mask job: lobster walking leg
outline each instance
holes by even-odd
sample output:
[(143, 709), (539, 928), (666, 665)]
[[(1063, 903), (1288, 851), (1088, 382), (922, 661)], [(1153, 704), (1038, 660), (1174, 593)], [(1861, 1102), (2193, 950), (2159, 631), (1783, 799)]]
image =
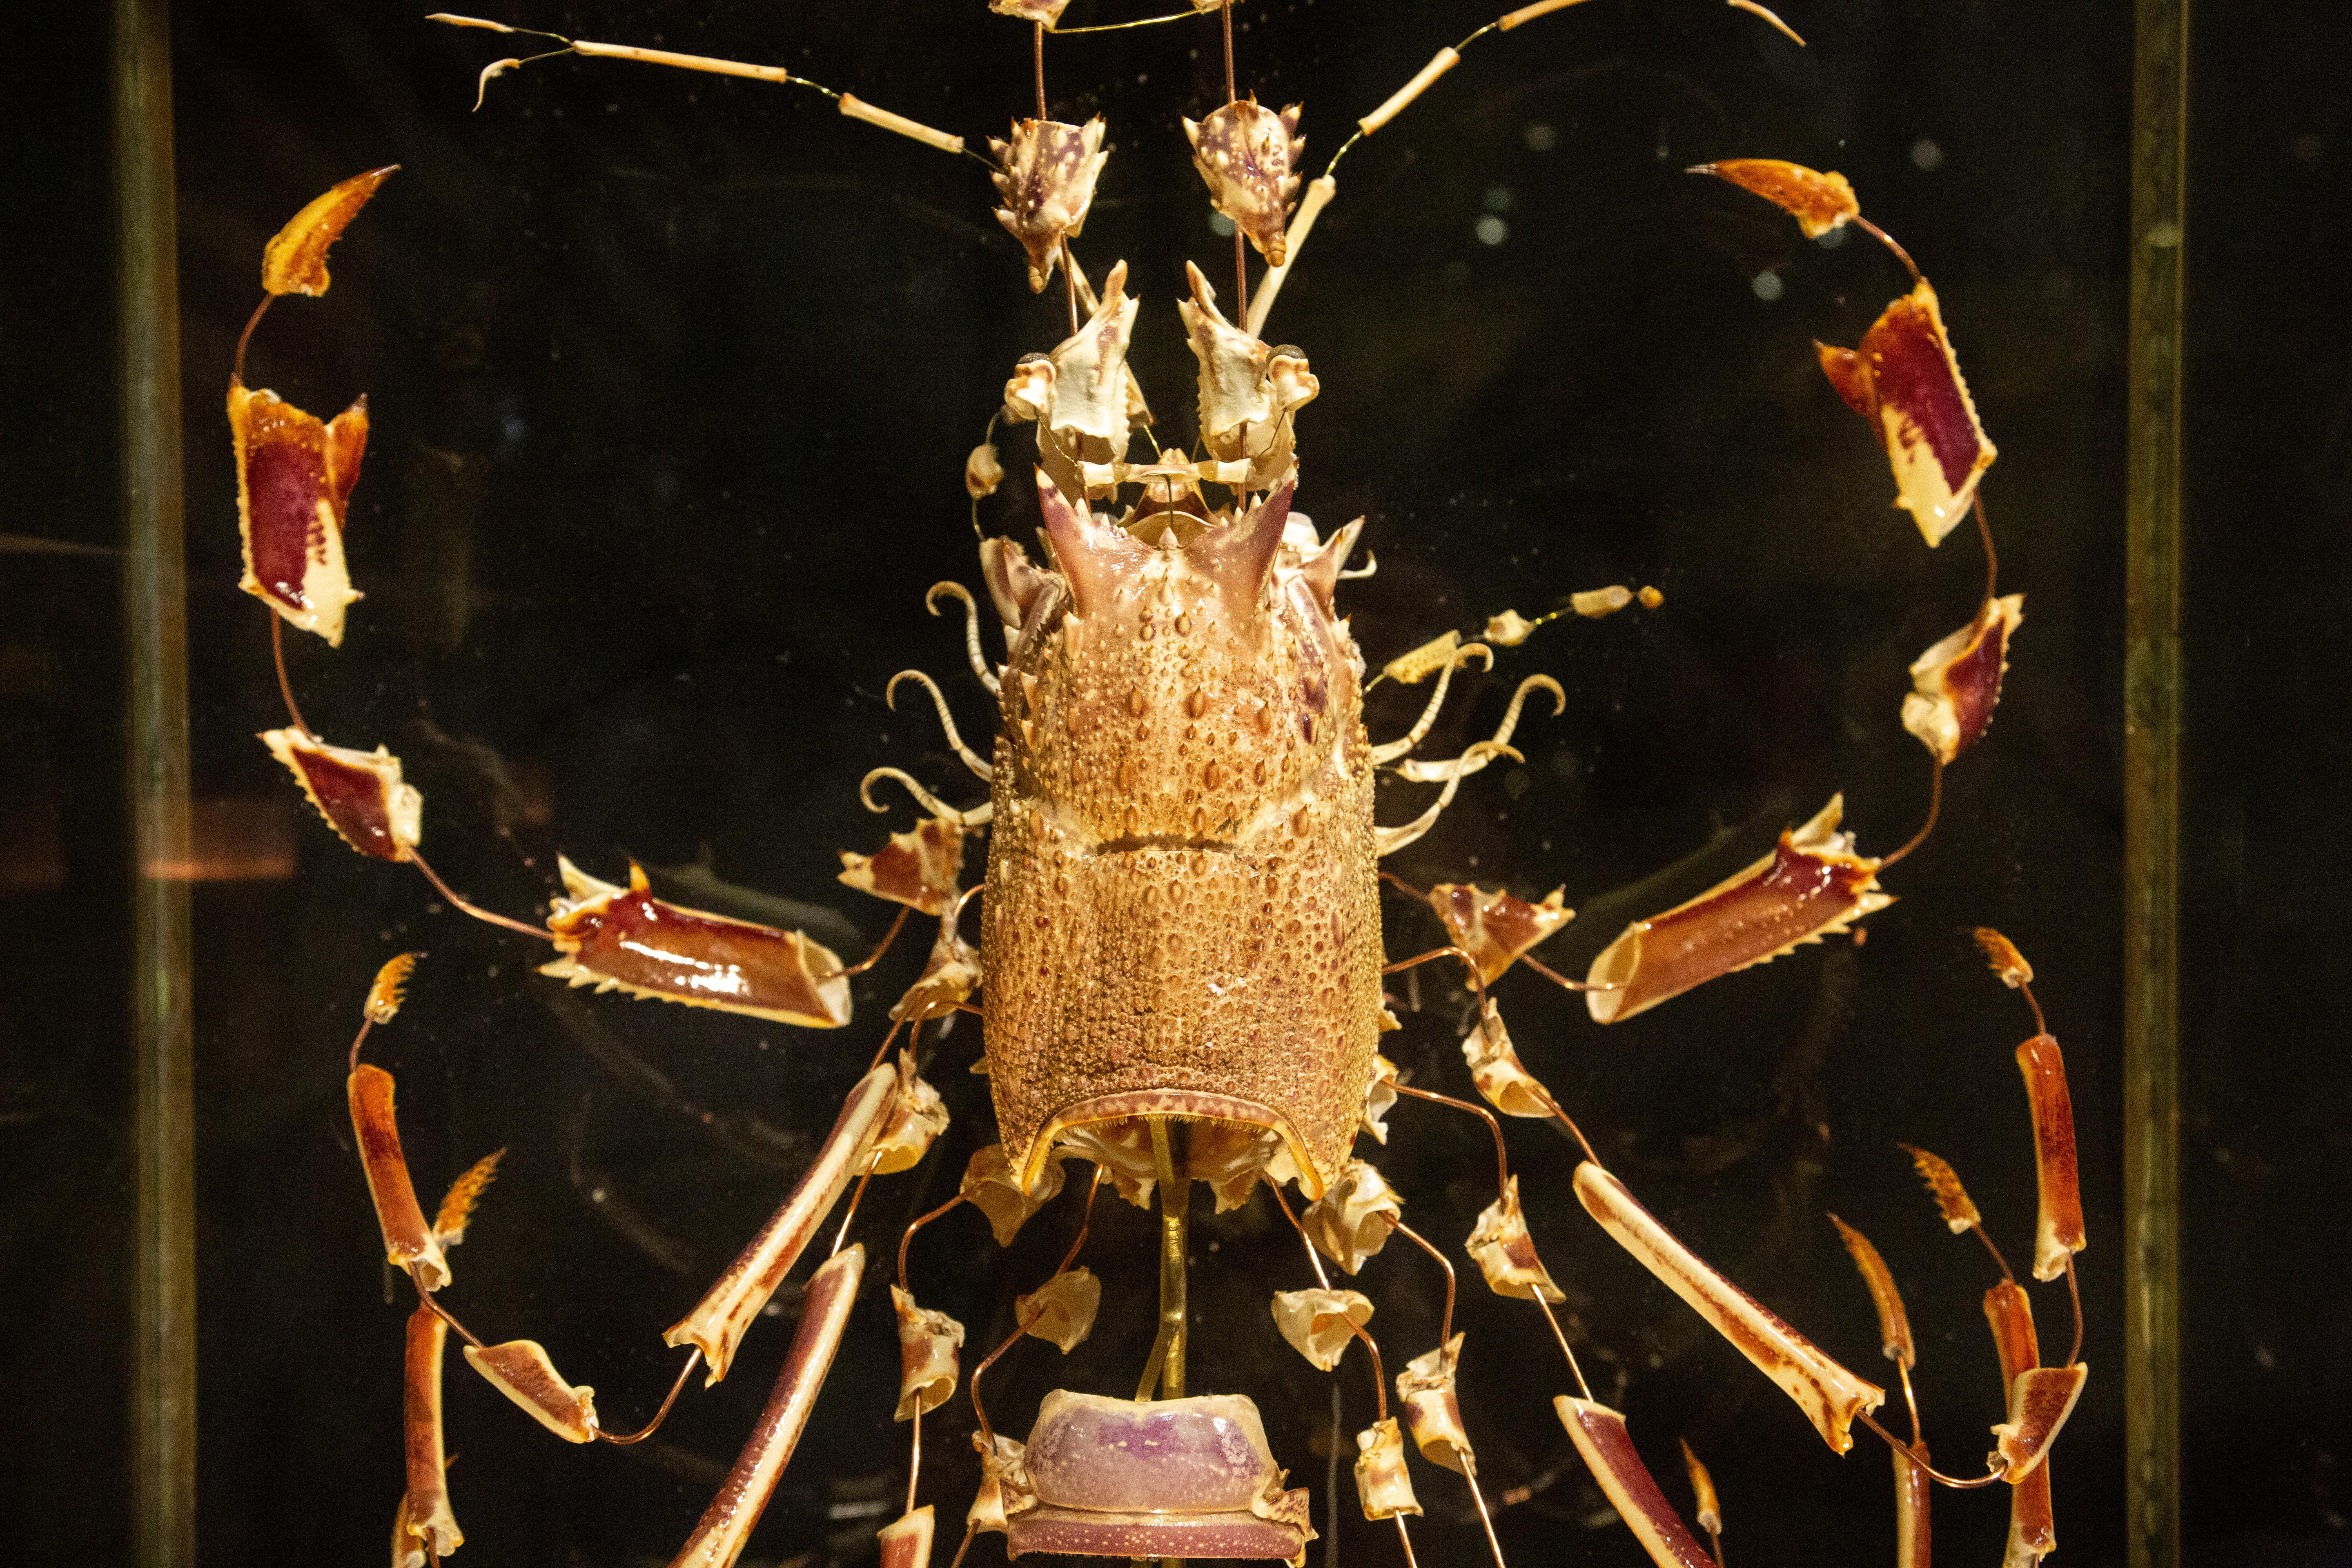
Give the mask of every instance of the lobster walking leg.
[(863, 1245), (854, 1244), (826, 1260), (812, 1277), (804, 1297), (803, 1318), (768, 1403), (724, 1483), (670, 1568), (732, 1568), (792, 1458), (836, 1352), (864, 1268)]
[(665, 1332), (666, 1344), (698, 1346), (709, 1365), (706, 1387), (725, 1376), (739, 1342), (840, 1198), (852, 1176), (863, 1169), (898, 1088), (898, 1071), (887, 1063), (871, 1070), (853, 1090), (817, 1157), (786, 1201), (686, 1317)]
[(408, 1531), (424, 1543), (427, 1554), (436, 1561), (453, 1552), (465, 1540), (451, 1510), (446, 1489), (443, 1434), (443, 1366), (447, 1324), (428, 1302), (418, 1305), (406, 1326), (404, 1427), (407, 1489), (403, 1512)]
[(1715, 1568), (1714, 1559), (1685, 1526), (1633, 1447), (1622, 1414), (1594, 1401), (1562, 1395), (1554, 1399), (1555, 1409), (1578, 1450), (1612, 1504), (1658, 1568)]

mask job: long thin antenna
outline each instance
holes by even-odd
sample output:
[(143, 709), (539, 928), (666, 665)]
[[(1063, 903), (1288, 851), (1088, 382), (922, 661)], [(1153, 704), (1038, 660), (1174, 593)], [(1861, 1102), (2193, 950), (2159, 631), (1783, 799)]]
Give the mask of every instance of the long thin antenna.
[[(1238, 102), (1232, 9), (1232, 0), (1226, 0), (1220, 9), (1222, 26), (1225, 98), (1228, 103)], [(1249, 302), (1245, 237), (1240, 226), (1236, 223), (1234, 235), (1236, 304), (1234, 320), (1247, 321)]]

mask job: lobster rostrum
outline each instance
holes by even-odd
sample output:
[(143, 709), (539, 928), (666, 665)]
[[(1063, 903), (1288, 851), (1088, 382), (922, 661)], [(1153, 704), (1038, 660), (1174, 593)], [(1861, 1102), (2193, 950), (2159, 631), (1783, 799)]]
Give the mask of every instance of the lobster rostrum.
[[(394, 1564), (437, 1561), (461, 1544), (445, 1474), (441, 1396), (445, 1342), (541, 1427), (570, 1443), (635, 1444), (658, 1427), (698, 1365), (718, 1383), (783, 1282), (847, 1202), (761, 1420), (677, 1562), (732, 1564), (790, 1462), (860, 1294), (866, 1255), (848, 1236), (866, 1184), (925, 1161), (949, 1116), (909, 1047), (927, 1025), (977, 1012), (999, 1140), (972, 1157), (955, 1196), (906, 1227), (890, 1299), (903, 1360), (896, 1417), (913, 1426), (906, 1511), (878, 1536), (886, 1568), (926, 1568), (935, 1509), (918, 1503), (923, 1420), (959, 1387), (964, 1326), (920, 1302), (906, 1264), (914, 1231), (968, 1203), (1004, 1243), (1066, 1185), (1065, 1166), (1090, 1167), (1076, 1242), (969, 1378), (982, 1477), (956, 1558), (992, 1531), (1011, 1552), (1300, 1561), (1315, 1530), (1246, 1394), (1190, 1392), (1186, 1243), (1195, 1183), (1224, 1211), (1264, 1198), (1297, 1230), (1318, 1285), (1272, 1296), (1276, 1332), (1326, 1373), (1358, 1342), (1375, 1363), (1376, 1420), (1356, 1436), (1355, 1487), (1367, 1520), (1393, 1521), (1408, 1559), (1417, 1500), (1407, 1452), (1462, 1478), (1502, 1563), (1458, 1396), (1453, 1266), (1359, 1148), (1402, 1096), (1482, 1119), (1495, 1145), (1494, 1197), (1460, 1248), (1492, 1289), (1542, 1312), (1577, 1391), (1555, 1401), (1559, 1420), (1601, 1491), (1658, 1564), (1719, 1563), (1721, 1511), (1705, 1466), (1685, 1447), (1703, 1545), (1643, 1465), (1620, 1413), (1595, 1397), (1553, 1307), (1565, 1298), (1536, 1249), (1497, 1115), (1552, 1122), (1582, 1150), (1573, 1194), (1605, 1233), (1788, 1394), (1835, 1453), (1864, 1425), (1892, 1448), (1903, 1562), (1927, 1563), (1929, 1483), (2011, 1490), (2011, 1563), (2032, 1563), (2054, 1545), (2045, 1455), (2085, 1384), (2079, 1298), (2073, 1351), (2042, 1367), (2025, 1293), (2007, 1270), (1984, 1306), (2001, 1356), (2003, 1421), (1984, 1473), (1955, 1476), (1931, 1465), (1909, 1380), (1916, 1352), (1890, 1272), (1866, 1237), (1835, 1222), (1871, 1292), (1912, 1419), (1906, 1442), (1876, 1420), (1888, 1396), (1739, 1289), (1645, 1209), (1517, 1051), (1490, 988), (1516, 965), (1583, 994), (1596, 1023), (1629, 1018), (1706, 982), (1842, 932), (1892, 900), (1877, 879), (1928, 834), (1880, 858), (1857, 851), (1836, 797), (1751, 867), (1624, 931), (1574, 981), (1532, 956), (1573, 911), (1465, 884), (1418, 889), (1450, 940), (1396, 963), (1382, 945), (1380, 859), (1425, 835), (1465, 780), (1502, 755), (1542, 674), (1526, 677), (1495, 735), (1444, 761), (1414, 760), (1458, 668), (1523, 643), (1549, 619), (1500, 611), (1476, 641), (1453, 631), (1386, 664), (1378, 679), (1436, 686), (1407, 734), (1375, 744), (1363, 721), (1367, 668), (1336, 600), (1364, 521), (1320, 532), (1303, 512), (1297, 418), (1319, 390), (1306, 353), (1261, 335), (1281, 284), (1336, 190), (1338, 162), (1454, 68), (1469, 44), (1577, 3), (1540, 0), (1473, 33), (1362, 119), (1318, 180), (1303, 182), (1299, 106), (1268, 110), (1234, 89), (1230, 5), (1195, 0), (1224, 23), (1228, 100), (1183, 131), (1236, 249), (1233, 315), (1195, 265), (1176, 317), (1198, 367), (1194, 444), (1165, 447), (1128, 356), (1140, 310), (1120, 262), (1095, 288), (1074, 254), (1106, 158), (1104, 125), (1047, 119), (1041, 63), (1060, 0), (995, 0), (1036, 35), (1039, 108), (988, 147), (998, 222), (1024, 247), (1033, 290), (1063, 279), (1070, 333), (1017, 363), (964, 479), (975, 507), (1004, 480), (996, 423), (1033, 426), (1041, 553), (984, 537), (979, 566), (1007, 652), (983, 654), (979, 600), (958, 582), (930, 591), (963, 604), (970, 665), (1000, 705), (991, 756), (966, 746), (938, 689), (919, 670), (953, 748), (990, 799), (957, 808), (893, 766), (866, 775), (901, 784), (926, 815), (872, 854), (845, 852), (841, 881), (901, 907), (877, 950), (852, 964), (810, 935), (666, 901), (638, 868), (611, 883), (567, 861), (545, 927), (481, 910), (446, 888), (421, 858), (425, 804), (391, 753), (329, 745), (305, 724), (284, 674), (284, 625), (339, 643), (353, 589), (341, 536), (369, 430), (365, 398), (329, 423), (243, 384), (243, 340), (228, 398), (249, 591), (270, 605), (289, 723), (262, 737), (338, 836), (362, 855), (415, 865), (457, 909), (553, 947), (542, 973), (575, 984), (822, 1029), (852, 1023), (850, 986), (918, 912), (939, 922), (929, 958), (798, 1184), (664, 1341), (688, 1352), (668, 1397), (641, 1430), (615, 1434), (535, 1341), (485, 1343), (445, 1307), (451, 1254), (499, 1160), (478, 1163), (427, 1220), (401, 1149), (391, 1073), (360, 1058), (370, 1030), (394, 1020), (414, 957), (383, 966), (350, 1057), (350, 1112), (389, 1263), (412, 1278), (419, 1302), (406, 1334), (406, 1484), (393, 1534)], [(1749, 159), (1700, 168), (1777, 203), (1813, 236), (1852, 221), (1883, 239), (1914, 279), (1855, 351), (1822, 349), (1822, 368), (1886, 450), (1898, 496), (1931, 548), (1972, 513), (1989, 556), (1978, 615), (1921, 656), (1901, 716), (1941, 776), (1990, 724), (2023, 605), (1996, 592), (1979, 481), (1994, 458), (1948, 343), (1934, 290), (1835, 174)], [(1070, 1349), (1092, 1331), (1103, 1287), (1078, 1260), (1101, 1187), (1160, 1213), (1158, 1334), (1133, 1394), (1055, 1390), (1021, 1441), (989, 1422), (982, 1374), (1026, 1335)], [(1482, 1104), (1411, 1082), (1381, 1053), (1385, 976), (1434, 961), (1460, 964), (1477, 1004), (1461, 1050)], [(2069, 1280), (2084, 1241), (2063, 1060), (2035, 1004), (2036, 1035), (2018, 1050), (2032, 1113), (2042, 1197), (2032, 1275)], [(1388, 1380), (1363, 1293), (1333, 1286), (1400, 1236), (1445, 1269), (1447, 1307), (1436, 1342)], [(394, 170), (352, 178), (305, 207), (265, 252), (263, 312), (280, 293), (324, 294), (327, 250)], [(814, 88), (852, 118), (961, 155), (965, 141), (775, 68), (551, 36), (560, 49)], [(1991, 1241), (1948, 1163), (1915, 1151), (1948, 1224)], [(1410, 822), (1375, 822), (1380, 771), (1444, 791)], [(1621, 586), (1574, 594), (1568, 608), (1594, 618), (1662, 599)], [(1991, 931), (1978, 934), (2002, 981), (2032, 996), (2024, 958)], [(985, 878), (965, 886), (968, 838), (986, 830)], [(1265, 262), (1254, 293), (1244, 246)]]

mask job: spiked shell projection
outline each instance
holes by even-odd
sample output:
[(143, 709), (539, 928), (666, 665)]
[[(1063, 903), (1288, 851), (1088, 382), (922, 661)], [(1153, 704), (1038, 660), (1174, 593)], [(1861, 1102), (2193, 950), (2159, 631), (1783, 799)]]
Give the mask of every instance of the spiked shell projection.
[(806, 1027), (836, 1027), (848, 1023), (851, 1012), (848, 984), (837, 955), (798, 931), (786, 931), (677, 906), (652, 897), (644, 873), (633, 862), (626, 888), (597, 879), (559, 857), (566, 896), (556, 900), (548, 924), (560, 958), (541, 967), (541, 974), (604, 990), (722, 1010)]
[(1182, 121), (1194, 153), (1195, 165), (1211, 191), (1214, 209), (1233, 221), (1273, 268), (1286, 264), (1286, 216), (1301, 180), (1292, 169), (1305, 144), (1297, 131), (1303, 107), (1295, 103), (1277, 113), (1259, 106), (1254, 98), (1227, 103), (1200, 121)]
[(331, 746), (299, 730), (272, 730), (260, 735), (272, 755), (293, 773), (310, 800), (338, 836), (354, 850), (374, 858), (404, 861), (421, 838), (422, 795), (404, 781), (401, 762), (380, 745), (373, 753)]
[(1213, 457), (1226, 462), (1248, 461), (1251, 468), (1243, 488), (1257, 491), (1269, 488), (1290, 463), (1293, 449), (1291, 416), (1318, 394), (1319, 384), (1303, 354), (1290, 347), (1272, 348), (1247, 331), (1230, 323), (1215, 307), (1215, 291), (1197, 267), (1186, 264), (1192, 299), (1179, 301), (1178, 309), (1198, 365), (1198, 401), (1200, 437)]
[(1785, 161), (1764, 159), (1722, 160), (1693, 168), (1690, 173), (1712, 174), (1775, 203), (1796, 218), (1805, 237), (1815, 240), (1859, 216), (1859, 205), (1850, 182), (1836, 171), (1822, 173)]
[(1078, 237), (1094, 196), (1096, 183), (1108, 155), (1103, 148), (1106, 121), (1098, 115), (1082, 126), (1034, 118), (1014, 121), (1009, 141), (990, 140), (990, 147), (1003, 168), (991, 177), (1004, 205), (994, 212), (999, 222), (1027, 251), (1032, 291), (1043, 291), (1054, 272), (1065, 238)]
[[(1038, 462), (1062, 494), (1098, 499), (1111, 492), (1108, 485), (1087, 486), (1080, 464), (1103, 464), (1124, 452), (1134, 425), (1125, 360), (1140, 301), (1126, 295), (1127, 267), (1122, 261), (1110, 268), (1096, 309), (1078, 331), (1045, 355), (1030, 355), (1018, 363), (1005, 388), (1005, 417), (1015, 423), (1034, 421), (1039, 425)], [(1003, 607), (997, 571), (990, 571), (990, 586)]]
[(373, 169), (343, 180), (305, 205), (264, 247), (262, 281), (265, 290), (273, 296), (294, 293), (315, 297), (326, 294), (331, 281), (324, 262), (329, 249), (377, 190), (400, 166), (395, 164)]

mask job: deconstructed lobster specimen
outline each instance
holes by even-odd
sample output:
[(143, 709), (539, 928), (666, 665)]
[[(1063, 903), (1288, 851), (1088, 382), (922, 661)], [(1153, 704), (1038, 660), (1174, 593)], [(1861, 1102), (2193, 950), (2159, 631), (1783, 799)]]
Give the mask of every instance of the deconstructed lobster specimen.
[[(363, 856), (414, 864), (459, 909), (554, 948), (540, 973), (577, 984), (821, 1030), (851, 1024), (850, 978), (878, 961), (912, 910), (940, 921), (929, 958), (817, 1151), (773, 1215), (663, 1342), (689, 1353), (648, 1426), (616, 1436), (535, 1340), (485, 1343), (444, 1307), (452, 1247), (498, 1156), (474, 1168), (428, 1224), (401, 1152), (391, 1072), (359, 1057), (371, 1028), (393, 1021), (413, 959), (384, 966), (352, 1052), (349, 1108), (387, 1260), (415, 1286), (406, 1346), (406, 1486), (394, 1532), (394, 1561), (436, 1560), (461, 1543), (446, 1486), (440, 1396), (444, 1342), (535, 1423), (570, 1443), (635, 1443), (660, 1423), (698, 1364), (719, 1383), (795, 1266), (846, 1206), (803, 1291), (799, 1324), (756, 1428), (676, 1562), (731, 1565), (792, 1459), (857, 1300), (866, 1251), (848, 1237), (866, 1184), (928, 1159), (949, 1110), (898, 1038), (976, 1013), (999, 1140), (971, 1159), (955, 1195), (904, 1227), (891, 1290), (911, 1452), (906, 1511), (878, 1533), (886, 1568), (928, 1568), (936, 1513), (917, 1501), (923, 1422), (959, 1385), (965, 1326), (920, 1302), (907, 1267), (914, 1232), (969, 1203), (1003, 1244), (1062, 1190), (1067, 1161), (1093, 1166), (1076, 1238), (1055, 1272), (1013, 1300), (1013, 1329), (970, 1374), (982, 1479), (963, 1537), (1002, 1531), (1008, 1553), (1298, 1560), (1316, 1532), (1245, 1394), (1188, 1391), (1187, 1228), (1196, 1181), (1222, 1211), (1268, 1198), (1296, 1228), (1316, 1283), (1272, 1293), (1274, 1331), (1325, 1373), (1358, 1342), (1373, 1363), (1376, 1418), (1355, 1436), (1358, 1501), (1411, 1550), (1412, 1453), (1461, 1478), (1502, 1563), (1459, 1393), (1454, 1266), (1355, 1145), (1407, 1101), (1481, 1118), (1496, 1147), (1493, 1198), (1460, 1247), (1492, 1290), (1542, 1312), (1577, 1390), (1554, 1403), (1573, 1449), (1654, 1563), (1719, 1564), (1722, 1514), (1708, 1471), (1685, 1444), (1704, 1546), (1650, 1474), (1622, 1414), (1594, 1396), (1555, 1308), (1569, 1299), (1540, 1257), (1496, 1115), (1551, 1121), (1582, 1149), (1574, 1195), (1602, 1231), (1786, 1394), (1836, 1454), (1864, 1425), (1893, 1451), (1901, 1562), (1927, 1563), (1929, 1482), (2012, 1489), (2011, 1563), (2051, 1550), (2048, 1452), (2088, 1378), (2074, 1351), (2042, 1367), (2022, 1289), (2008, 1277), (1988, 1299), (2006, 1395), (1987, 1473), (1963, 1479), (1931, 1468), (1910, 1379), (1916, 1347), (1891, 1272), (1868, 1239), (1836, 1222), (1871, 1293), (1913, 1424), (1907, 1443), (1877, 1422), (1887, 1395), (1738, 1288), (1643, 1206), (1520, 1055), (1492, 992), (1517, 965), (1585, 994), (1595, 1022), (1629, 1020), (1704, 983), (1841, 933), (1895, 900), (1877, 880), (1934, 826), (1944, 769), (1987, 732), (2023, 602), (1995, 595), (1979, 479), (1993, 460), (1928, 284), (1918, 274), (1853, 351), (1822, 349), (1821, 364), (1887, 453), (1898, 496), (1931, 547), (1974, 510), (1988, 550), (1988, 584), (1975, 617), (1920, 656), (1901, 716), (1935, 763), (1927, 824), (1892, 855), (1864, 857), (1843, 830), (1840, 795), (1742, 871), (1623, 931), (1572, 982), (1532, 955), (1573, 919), (1559, 889), (1539, 901), (1456, 882), (1413, 893), (1443, 923), (1446, 944), (1391, 963), (1382, 949), (1379, 859), (1425, 834), (1465, 782), (1509, 746), (1526, 699), (1557, 681), (1527, 675), (1496, 733), (1446, 760), (1412, 760), (1461, 666), (1493, 661), (1563, 612), (1596, 619), (1663, 596), (1614, 584), (1533, 619), (1505, 610), (1472, 642), (1454, 629), (1388, 663), (1381, 678), (1437, 685), (1410, 733), (1376, 745), (1363, 723), (1366, 663), (1335, 600), (1362, 520), (1323, 534), (1301, 512), (1297, 418), (1319, 390), (1305, 353), (1260, 336), (1276, 291), (1336, 190), (1337, 154), (1301, 201), (1299, 106), (1271, 111), (1235, 89), (1229, 6), (1195, 0), (1225, 22), (1226, 101), (1183, 127), (1213, 205), (1236, 233), (1232, 315), (1196, 266), (1175, 315), (1197, 364), (1197, 442), (1135, 444), (1153, 420), (1127, 356), (1142, 311), (1118, 263), (1094, 287), (1074, 254), (1105, 163), (1107, 124), (1046, 116), (1042, 48), (1063, 7), (1054, 0), (995, 0), (1034, 30), (1039, 103), (989, 149), (998, 221), (1023, 245), (1033, 290), (1064, 275), (1070, 333), (1013, 367), (999, 418), (1034, 426), (1042, 559), (1008, 537), (984, 540), (980, 567), (1008, 648), (1001, 665), (983, 657), (977, 596), (942, 583), (967, 608), (967, 658), (999, 709), (987, 757), (966, 746), (928, 675), (899, 673), (929, 691), (950, 748), (990, 798), (958, 808), (895, 767), (868, 773), (903, 784), (927, 815), (872, 854), (843, 852), (842, 882), (900, 907), (875, 952), (853, 965), (808, 935), (669, 902), (634, 863), (625, 885), (595, 879), (566, 859), (544, 928), (479, 909), (449, 891), (418, 856), (424, 803), (392, 754), (329, 746), (302, 721), (278, 645), (290, 725), (263, 737), (340, 837)], [(339, 643), (352, 590), (341, 537), (367, 432), (365, 402), (324, 423), (241, 381), (229, 398), (248, 590), (285, 621)], [(1026, 1338), (1069, 1352), (1094, 1331), (1103, 1284), (1077, 1258), (1102, 1187), (1159, 1215), (1160, 1282), (1155, 1342), (1133, 1396), (1055, 1390), (1019, 1442), (990, 1426), (982, 1376)], [(1440, 959), (1459, 963), (1475, 999), (1460, 1044), (1476, 1102), (1412, 1083), (1381, 1051), (1384, 977)], [(2037, 1033), (2021, 1047), (2042, 1183), (2033, 1277), (2070, 1280), (2084, 1236), (2063, 1060), (2036, 1008)], [(1370, 1295), (1333, 1286), (1325, 1260), (1357, 1277), (1397, 1236), (1444, 1271), (1446, 1308), (1435, 1344), (1404, 1363), (1392, 1415)], [(351, 179), (304, 209), (265, 253), (267, 295), (325, 292), (324, 252), (392, 170)], [(1843, 176), (1746, 159), (1703, 168), (1786, 207), (1811, 237), (1851, 222), (1878, 236)], [(568, 50), (822, 90), (849, 116), (959, 155), (967, 142), (776, 68), (543, 35)], [(1393, 121), (1475, 42), (1576, 3), (1538, 0), (1445, 50), (1358, 125), (1339, 153)], [(1418, 818), (1375, 824), (1379, 770), (1443, 791)], [(1948, 1164), (1917, 1153), (1954, 1231), (1983, 1226)], [(975, 509), (1005, 477), (992, 426), (964, 469)], [(2003, 980), (2024, 990), (2032, 970), (2003, 938), (1979, 933)], [(983, 881), (964, 886), (967, 837), (988, 829)], [(981, 896), (977, 948), (960, 922)], [(1254, 296), (1245, 246), (1266, 263)]]

